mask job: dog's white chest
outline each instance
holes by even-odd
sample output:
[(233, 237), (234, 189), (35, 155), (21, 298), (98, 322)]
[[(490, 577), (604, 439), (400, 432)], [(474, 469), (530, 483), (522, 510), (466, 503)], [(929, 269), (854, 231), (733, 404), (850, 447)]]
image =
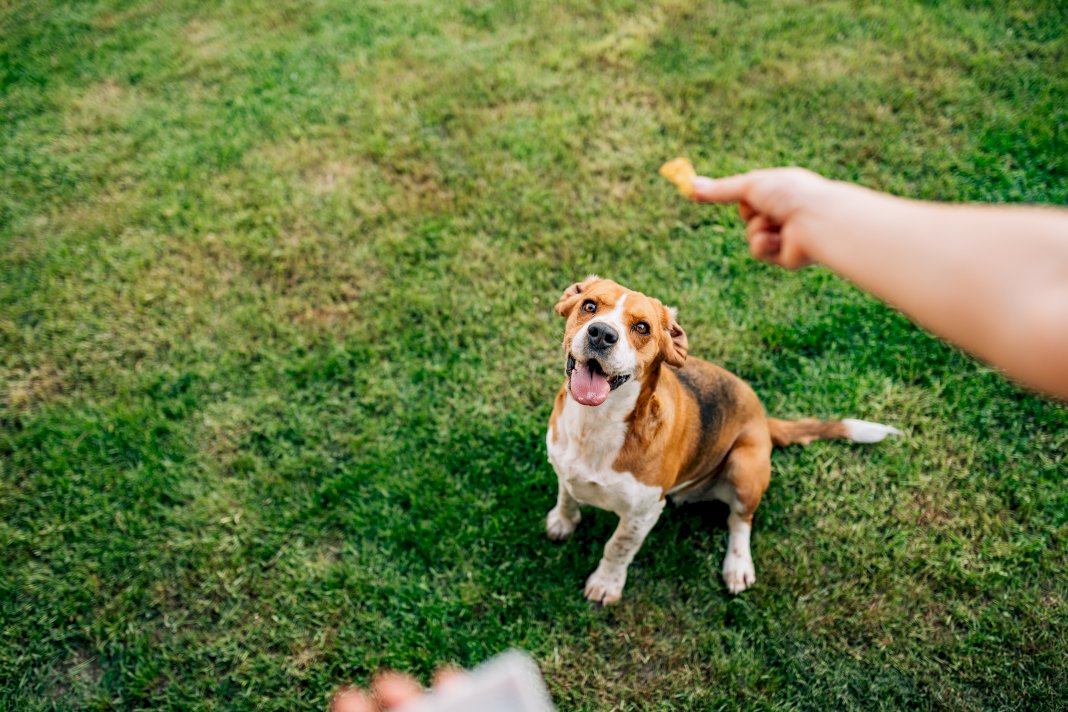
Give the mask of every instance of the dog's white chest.
[(633, 409), (638, 389), (627, 384), (614, 393), (602, 406), (590, 407), (579, 404), (569, 397), (556, 422), (556, 432), (551, 427), (547, 435), (547, 452), (562, 484), (576, 501), (621, 514), (638, 512), (656, 506), (662, 497), (660, 488), (642, 484), (629, 472), (617, 471), (612, 467), (624, 442), (627, 430), (626, 418)]

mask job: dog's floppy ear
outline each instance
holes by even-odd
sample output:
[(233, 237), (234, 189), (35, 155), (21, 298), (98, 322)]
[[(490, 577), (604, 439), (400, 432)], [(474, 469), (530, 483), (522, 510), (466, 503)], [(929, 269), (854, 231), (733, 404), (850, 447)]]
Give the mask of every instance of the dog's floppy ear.
[(677, 308), (662, 306), (662, 317), (664, 326), (661, 349), (666, 363), (673, 366), (682, 367), (688, 355), (688, 337), (677, 321)]
[(562, 294), (555, 307), (555, 311), (562, 317), (567, 318), (578, 303), (580, 302), (582, 293), (589, 289), (599, 278), (597, 275), (589, 275), (586, 279), (579, 283), (575, 283), (569, 286)]

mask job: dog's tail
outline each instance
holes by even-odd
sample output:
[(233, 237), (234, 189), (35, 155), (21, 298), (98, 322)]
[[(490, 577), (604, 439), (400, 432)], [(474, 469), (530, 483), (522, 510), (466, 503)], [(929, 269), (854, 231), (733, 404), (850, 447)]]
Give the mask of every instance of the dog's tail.
[(902, 432), (893, 427), (877, 423), (853, 419), (846, 419), (835, 421), (822, 421), (814, 419), (790, 420), (767, 418), (768, 424), (773, 444), (778, 447), (796, 444), (805, 445), (817, 439), (842, 439), (857, 443), (874, 443), (882, 440), (889, 435), (901, 436)]

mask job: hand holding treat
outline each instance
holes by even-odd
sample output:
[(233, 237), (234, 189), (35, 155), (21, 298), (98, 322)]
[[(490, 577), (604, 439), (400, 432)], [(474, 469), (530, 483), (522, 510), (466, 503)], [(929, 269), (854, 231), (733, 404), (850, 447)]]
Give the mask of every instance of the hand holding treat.
[[(805, 253), (800, 239), (792, 240), (784, 249), (783, 238), (790, 206), (793, 202), (791, 194), (796, 191), (791, 183), (810, 182), (829, 185), (830, 181), (811, 173), (797, 169), (787, 169), (775, 171), (759, 171), (715, 181), (697, 174), (690, 161), (684, 157), (678, 157), (660, 166), (659, 173), (673, 182), (684, 197), (699, 202), (737, 202), (743, 218), (747, 224), (746, 234), (753, 256), (794, 269), (809, 264), (813, 259)], [(821, 201), (815, 199), (806, 201), (811, 205), (819, 205)], [(738, 181), (746, 181), (744, 191)], [(762, 182), (758, 181), (762, 175), (767, 178)]]
[(844, 187), (858, 192), (862, 189), (830, 181), (812, 172), (796, 168), (758, 170), (742, 175), (716, 179), (696, 175), (691, 163), (686, 158), (676, 158), (661, 166), (660, 173), (674, 182), (684, 196), (697, 202), (733, 202), (738, 204), (741, 216), (747, 225), (746, 235), (752, 254), (757, 258), (792, 269), (803, 267), (817, 259), (810, 253), (809, 236), (820, 219), (825, 208), (834, 202), (836, 193)]
[(696, 176), (695, 169), (689, 160), (684, 157), (678, 157), (662, 165), (659, 171), (660, 174), (675, 184), (682, 195), (688, 198), (692, 198), (694, 191), (693, 181)]

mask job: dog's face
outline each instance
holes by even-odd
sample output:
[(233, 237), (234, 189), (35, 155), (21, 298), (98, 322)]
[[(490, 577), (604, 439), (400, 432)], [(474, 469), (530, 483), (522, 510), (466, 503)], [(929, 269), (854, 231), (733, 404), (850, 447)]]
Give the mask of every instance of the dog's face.
[(597, 406), (604, 402), (614, 390), (631, 380), (640, 381), (664, 362), (680, 367), (687, 356), (687, 337), (675, 320), (674, 310), (670, 310), (657, 300), (626, 288), (612, 281), (592, 276), (567, 288), (556, 305), (556, 312), (567, 319), (564, 342), (567, 375), (572, 396), (582, 405)]

